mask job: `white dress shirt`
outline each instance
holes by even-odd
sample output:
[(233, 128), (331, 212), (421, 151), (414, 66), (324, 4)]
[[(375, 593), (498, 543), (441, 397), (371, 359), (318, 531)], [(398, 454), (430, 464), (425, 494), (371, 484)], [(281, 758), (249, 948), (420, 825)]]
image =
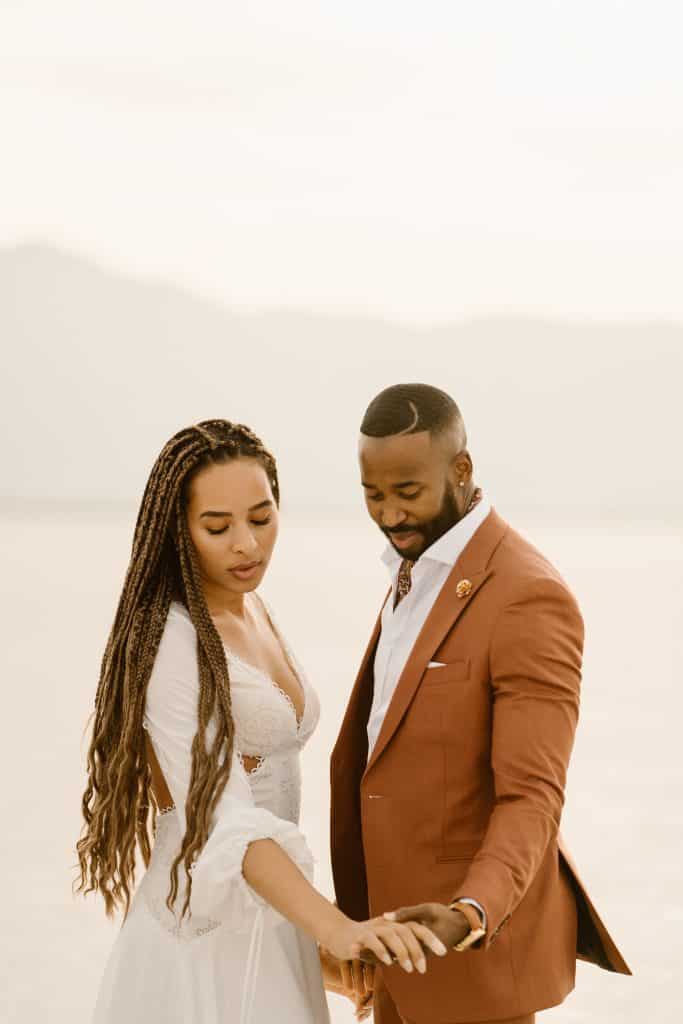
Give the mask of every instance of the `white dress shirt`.
[(397, 578), (402, 556), (389, 544), (381, 556), (388, 568), (392, 583), (392, 592), (383, 609), (380, 635), (374, 661), (374, 689), (372, 706), (367, 726), (368, 740), (368, 757), (370, 757), (398, 682), (419, 634), (441, 589), (457, 560), (490, 511), (491, 503), (484, 497), (472, 510), (431, 545), (417, 560), (411, 571), (411, 589), (394, 611)]
[[(374, 661), (374, 685), (373, 700), (367, 726), (368, 740), (368, 760), (375, 745), (398, 682), (417, 639), (442, 587), (458, 559), (491, 509), (491, 502), (485, 497), (465, 516), (438, 539), (418, 558), (411, 571), (411, 589), (394, 611), (398, 572), (403, 557), (389, 544), (381, 556), (391, 575), (392, 591), (383, 609), (380, 635)], [(459, 899), (476, 907), (482, 919), (483, 928), (487, 928), (487, 918), (484, 908), (475, 900), (465, 896)]]

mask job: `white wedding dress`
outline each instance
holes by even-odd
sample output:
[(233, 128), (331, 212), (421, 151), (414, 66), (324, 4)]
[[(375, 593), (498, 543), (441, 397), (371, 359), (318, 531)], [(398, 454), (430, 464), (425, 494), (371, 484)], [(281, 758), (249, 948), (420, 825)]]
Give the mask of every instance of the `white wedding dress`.
[[(198, 673), (195, 630), (185, 606), (175, 600), (171, 605), (147, 691), (144, 721), (175, 806), (159, 815), (151, 861), (132, 899), (131, 910), (117, 937), (106, 966), (93, 1017), (95, 1024), (330, 1024), (315, 941), (276, 912), (249, 885), (242, 874), (242, 861), (250, 842), (264, 837), (276, 840), (312, 882), (314, 860), (298, 827), (301, 786), (299, 752), (319, 722), (319, 700), (277, 627), (273, 626), (305, 693), (305, 708), (300, 722), (291, 699), (264, 672), (244, 662), (226, 648), (235, 728), (235, 747), (231, 775), (213, 816), (209, 837), (192, 868), (191, 918), (178, 919), (166, 906), (172, 864), (185, 830), (185, 806), (191, 771), (191, 747), (197, 728)], [(185, 891), (184, 869), (181, 864), (176, 908), (182, 907)], [(258, 766), (248, 774), (241, 760), (257, 756)]]

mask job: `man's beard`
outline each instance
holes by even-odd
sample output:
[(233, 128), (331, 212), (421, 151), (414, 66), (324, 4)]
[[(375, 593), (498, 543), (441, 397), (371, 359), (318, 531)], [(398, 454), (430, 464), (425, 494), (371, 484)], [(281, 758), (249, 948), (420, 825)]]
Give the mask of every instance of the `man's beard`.
[(453, 526), (458, 522), (461, 517), (458, 512), (454, 489), (447, 483), (440, 511), (437, 516), (427, 522), (408, 527), (403, 527), (393, 531), (383, 530), (386, 535), (391, 542), (391, 533), (396, 534), (416, 532), (420, 538), (410, 549), (395, 549), (402, 557), (415, 561), (437, 540)]

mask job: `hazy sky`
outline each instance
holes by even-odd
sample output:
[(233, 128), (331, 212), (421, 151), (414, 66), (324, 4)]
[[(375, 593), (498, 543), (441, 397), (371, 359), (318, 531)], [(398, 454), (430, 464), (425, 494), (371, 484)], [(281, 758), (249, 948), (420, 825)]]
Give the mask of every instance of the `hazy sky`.
[(283, 305), (361, 311), (425, 320), (511, 310), (572, 316), (683, 317), (680, 269), (683, 262), (683, 63), (679, 57), (683, 17), (679, 3), (527, 0), (483, 3), (431, 2), (258, 3), (48, 2), (3, 2), (0, 8), (0, 119), (3, 143), (0, 164), (0, 244), (31, 238), (63, 243), (129, 272), (169, 276), (241, 306)]

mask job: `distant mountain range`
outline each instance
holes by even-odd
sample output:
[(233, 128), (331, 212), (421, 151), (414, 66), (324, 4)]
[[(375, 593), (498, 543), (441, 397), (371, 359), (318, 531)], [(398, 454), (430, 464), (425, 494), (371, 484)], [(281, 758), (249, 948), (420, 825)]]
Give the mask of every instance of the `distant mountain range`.
[(45, 499), (58, 499), (66, 508), (127, 506), (138, 501), (150, 466), (167, 437), (182, 426), (213, 415), (245, 421), (261, 434), (279, 458), (285, 500), (302, 514), (346, 515), (362, 507), (355, 454), (358, 425), (367, 402), (382, 387), (401, 380), (423, 380), (446, 388), (462, 406), (478, 476), (503, 508), (533, 518), (592, 521), (599, 518), (680, 520), (683, 516), (681, 397), (683, 386), (683, 326), (669, 323), (584, 323), (496, 317), (425, 328), (369, 318), (290, 310), (237, 312), (171, 283), (121, 276), (81, 257), (44, 245), (24, 245), (0, 251), (0, 334), (4, 355), (2, 417), (4, 452), (0, 508), (17, 510), (27, 500), (37, 509)]

